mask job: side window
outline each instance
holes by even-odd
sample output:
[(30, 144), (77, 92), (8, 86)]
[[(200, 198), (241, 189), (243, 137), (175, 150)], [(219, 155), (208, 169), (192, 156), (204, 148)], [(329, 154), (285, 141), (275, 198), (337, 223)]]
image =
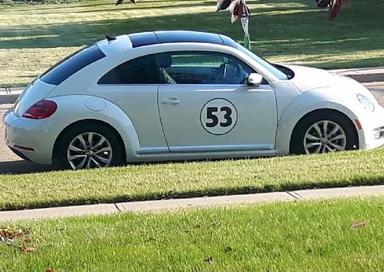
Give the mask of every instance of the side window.
[(242, 84), (246, 83), (248, 75), (254, 71), (247, 65), (233, 56), (225, 54), (213, 52), (168, 52), (166, 53), (158, 54), (157, 59), (160, 69), (160, 76), (163, 82), (169, 83), (186, 84)]
[(101, 51), (97, 45), (92, 45), (92, 46), (84, 48), (70, 55), (66, 58), (59, 62), (41, 75), (40, 79), (45, 82), (49, 84), (58, 85), (71, 76), (85, 67), (96, 61), (101, 59), (105, 57), (104, 53)]
[(141, 57), (137, 58), (124, 63), (114, 68), (103, 76), (98, 82), (98, 84), (159, 84), (159, 70), (157, 66), (156, 60), (154, 55), (148, 55)]

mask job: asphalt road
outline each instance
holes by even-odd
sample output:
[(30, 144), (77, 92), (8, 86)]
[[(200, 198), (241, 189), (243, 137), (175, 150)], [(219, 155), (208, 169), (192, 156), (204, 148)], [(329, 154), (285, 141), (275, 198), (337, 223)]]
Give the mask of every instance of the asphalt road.
[[(22, 160), (6, 147), (3, 140), (4, 138), (4, 126), (1, 120), (0, 125), (0, 173), (16, 174), (31, 173), (46, 171), (53, 171), (54, 169), (50, 166), (36, 164), (32, 163)], [(368, 87), (379, 102), (384, 108), (384, 82), (373, 82), (363, 84)], [(3, 114), (13, 105), (11, 104), (0, 104), (0, 117), (2, 121)]]

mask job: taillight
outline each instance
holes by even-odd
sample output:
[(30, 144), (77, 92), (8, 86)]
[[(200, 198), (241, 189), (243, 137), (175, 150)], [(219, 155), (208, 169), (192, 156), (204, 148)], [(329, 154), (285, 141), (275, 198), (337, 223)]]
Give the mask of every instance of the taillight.
[(35, 119), (43, 119), (47, 118), (53, 114), (54, 114), (57, 108), (57, 104), (55, 102), (48, 100), (40, 100), (30, 107), (22, 116), (26, 118)]

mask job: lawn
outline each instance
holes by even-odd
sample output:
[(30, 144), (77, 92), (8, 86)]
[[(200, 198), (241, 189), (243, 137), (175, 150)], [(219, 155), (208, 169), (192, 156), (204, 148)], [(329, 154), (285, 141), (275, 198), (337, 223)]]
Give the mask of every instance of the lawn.
[(12, 226), (1, 226), (21, 231), (18, 239), (10, 247), (0, 242), (1, 261), (0, 272), (25, 271), (72, 271), (115, 271), (218, 271), (222, 272), (251, 271), (296, 271), (342, 272), (359, 271), (364, 272), (384, 270), (384, 234), (382, 230), (384, 199), (358, 199), (347, 200), (267, 204), (255, 206), (201, 210), (183, 210), (171, 213), (127, 214), (98, 217), (75, 218), (45, 221), (21, 222)]
[[(83, 46), (101, 39), (107, 34), (111, 35), (150, 30), (181, 29), (209, 31), (223, 33), (239, 41), (243, 40), (243, 34), (239, 23), (231, 25), (228, 12), (215, 13), (215, 0), (157, 0), (140, 0), (136, 6), (126, 0), (124, 5), (116, 7), (113, 0), (104, 0), (57, 4), (39, 4), (35, 5), (19, 4), (12, 6), (0, 5), (0, 87), (13, 86), (24, 86), (32, 79), (63, 57)], [(249, 4), (253, 15), (250, 23), (253, 51), (274, 61), (304, 64), (327, 68), (340, 68), (384, 65), (384, 21), (382, 17), (384, 13), (382, 2), (377, 0), (352, 1), (349, 9), (344, 10), (335, 21), (327, 21), (327, 11), (316, 9), (313, 0), (249, 0)]]
[(384, 149), (369, 151), (359, 151), (307, 156), (293, 156), (245, 160), (206, 161), (201, 162), (130, 165), (126, 167), (76, 171), (51, 172), (16, 175), (0, 174), (0, 210), (56, 206), (95, 203), (185, 197), (278, 191), (312, 188), (337, 187), (379, 184), (384, 184), (384, 170), (382, 166), (384, 159)]

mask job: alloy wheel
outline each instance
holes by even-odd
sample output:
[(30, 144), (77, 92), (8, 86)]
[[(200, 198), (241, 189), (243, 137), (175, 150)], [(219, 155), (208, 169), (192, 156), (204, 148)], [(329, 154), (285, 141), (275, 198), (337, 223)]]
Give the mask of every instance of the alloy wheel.
[(96, 168), (101, 167), (105, 167), (110, 165), (112, 160), (112, 147), (109, 141), (103, 135), (93, 132), (84, 132), (73, 138), (73, 139), (68, 146), (67, 151), (67, 159), (70, 165), (73, 169)]
[(347, 139), (345, 132), (341, 126), (334, 122), (329, 120), (321, 120), (316, 122), (309, 127), (305, 133), (304, 138), (304, 149), (307, 154), (311, 154), (326, 153), (331, 152), (342, 151), (346, 149)]

